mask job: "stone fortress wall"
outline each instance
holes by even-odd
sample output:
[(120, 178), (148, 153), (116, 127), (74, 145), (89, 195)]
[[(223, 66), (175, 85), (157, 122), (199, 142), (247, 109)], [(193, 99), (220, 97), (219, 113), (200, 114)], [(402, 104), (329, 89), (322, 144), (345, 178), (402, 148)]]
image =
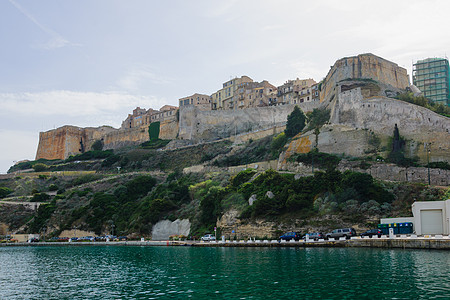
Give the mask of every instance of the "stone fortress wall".
[[(331, 118), (329, 124), (323, 126), (318, 137), (312, 131), (299, 136), (290, 143), (283, 159), (287, 158), (294, 153), (305, 153), (317, 146), (323, 152), (356, 156), (363, 156), (372, 149), (369, 142), (370, 134), (377, 134), (386, 142), (393, 133), (395, 124), (397, 124), (401, 135), (408, 139), (408, 157), (418, 156), (423, 161), (427, 159), (423, 144), (431, 142), (431, 161), (450, 160), (449, 118), (438, 115), (422, 107), (385, 97), (387, 90), (395, 93), (409, 87), (409, 79), (406, 70), (391, 62), (371, 54), (364, 54), (341, 59), (332, 66), (321, 87), (320, 101), (307, 102), (298, 104), (305, 113), (321, 106), (331, 109)], [(285, 126), (288, 114), (295, 108), (294, 104), (237, 110), (213, 110), (207, 111), (191, 106), (181, 107), (179, 111), (179, 122), (175, 118), (161, 121), (160, 126), (160, 138), (189, 140), (196, 143), (228, 138), (251, 132), (262, 132), (271, 128)], [(85, 151), (89, 151), (92, 143), (99, 139), (103, 140), (105, 149), (116, 149), (126, 145), (143, 143), (148, 140), (148, 125), (125, 129), (115, 129), (110, 127), (88, 128), (80, 128), (73, 126), (65, 126), (60, 128), (41, 133), (36, 158), (61, 159), (80, 153), (82, 142)]]
[(286, 152), (281, 159), (281, 168), (287, 163), (286, 159), (296, 153), (307, 153), (317, 146), (321, 152), (336, 154), (343, 154), (358, 157), (367, 155), (373, 148), (369, 141), (370, 135), (375, 134), (386, 144), (393, 135), (395, 124), (397, 124), (401, 136), (407, 140), (406, 156), (411, 157), (418, 157), (424, 164), (427, 160), (427, 154), (423, 144), (431, 144), (430, 161), (450, 161), (450, 119), (435, 113), (423, 107), (390, 98), (382, 97), (363, 98), (360, 88), (339, 93), (337, 101), (333, 101), (332, 113), (329, 124), (322, 127), (316, 141), (316, 136), (312, 131), (298, 136), (290, 143)]
[[(178, 138), (191, 140), (199, 142), (202, 141), (211, 141), (226, 138), (244, 133), (286, 125), (287, 116), (292, 112), (295, 105), (272, 106), (257, 108), (252, 108), (237, 110), (221, 110), (203, 111), (193, 106), (187, 107), (182, 107), (180, 110), (179, 133)], [(321, 105), (317, 102), (306, 102), (297, 104), (305, 113), (311, 111)]]
[(322, 102), (329, 100), (336, 94), (336, 88), (339, 84), (339, 82), (349, 79), (371, 79), (375, 80), (379, 83), (389, 85), (394, 88), (403, 90), (410, 86), (407, 70), (394, 63), (382, 58), (369, 53), (356, 56), (343, 58), (335, 62), (334, 64), (323, 81), (321, 89), (320, 100)]

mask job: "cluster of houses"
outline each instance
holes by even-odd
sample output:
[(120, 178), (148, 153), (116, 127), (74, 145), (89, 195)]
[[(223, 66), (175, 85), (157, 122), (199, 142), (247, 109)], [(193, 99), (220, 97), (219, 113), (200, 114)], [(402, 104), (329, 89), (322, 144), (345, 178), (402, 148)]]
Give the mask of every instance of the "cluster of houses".
[[(306, 102), (319, 101), (319, 84), (312, 79), (301, 79), (289, 80), (279, 87), (270, 84), (266, 79), (261, 82), (256, 82), (247, 76), (241, 76), (230, 80), (224, 83), (221, 89), (211, 95), (202, 94), (196, 93), (190, 96), (179, 99), (179, 107), (194, 106), (202, 110), (232, 110), (270, 106), (301, 103)], [(159, 111), (151, 108), (147, 110), (137, 107), (122, 123), (121, 129), (133, 128), (148, 125), (153, 122), (171, 120), (176, 118), (178, 107), (169, 105), (165, 105)]]

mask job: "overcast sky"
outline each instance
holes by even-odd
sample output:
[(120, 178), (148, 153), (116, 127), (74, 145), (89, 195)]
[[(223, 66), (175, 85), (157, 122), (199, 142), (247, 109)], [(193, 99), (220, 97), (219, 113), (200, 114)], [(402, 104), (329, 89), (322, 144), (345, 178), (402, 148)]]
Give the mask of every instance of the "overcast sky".
[(1, 0), (0, 8), (0, 173), (5, 173), (14, 161), (35, 158), (39, 133), (65, 125), (86, 126), (112, 125), (117, 128), (135, 106), (158, 109), (165, 104), (178, 105), (178, 99), (196, 93), (211, 94), (222, 87), (222, 83), (233, 77), (247, 75), (257, 81), (267, 80), (275, 85), (280, 85), (289, 79), (304, 78), (322, 79), (337, 59), (370, 52), (397, 63), (411, 71), (412, 62), (423, 58), (445, 56), (450, 48), (450, 17), (450, 1), (360, 1), (241, 0), (237, 1), (197, 1), (77, 0), (60, 1), (54, 0)]

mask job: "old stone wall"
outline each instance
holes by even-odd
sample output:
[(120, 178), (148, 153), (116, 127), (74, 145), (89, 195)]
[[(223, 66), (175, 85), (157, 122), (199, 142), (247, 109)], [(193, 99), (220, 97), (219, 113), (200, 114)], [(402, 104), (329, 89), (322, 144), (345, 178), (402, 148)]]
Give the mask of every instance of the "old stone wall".
[(386, 84), (398, 89), (405, 89), (410, 85), (407, 70), (394, 63), (369, 53), (356, 56), (343, 58), (335, 62), (325, 78), (322, 84), (320, 97), (321, 101), (329, 100), (339, 82), (348, 79), (371, 79), (383, 84)]
[[(200, 141), (207, 141), (227, 138), (231, 136), (253, 131), (266, 129), (285, 125), (287, 120), (287, 116), (292, 112), (294, 105), (284, 105), (280, 106), (274, 106), (258, 108), (253, 108), (237, 110), (224, 110), (202, 111), (195, 107), (184, 107), (180, 108), (179, 138)], [(312, 110), (320, 105), (317, 101), (298, 104), (305, 113)]]
[(170, 120), (166, 120), (161, 122), (160, 125), (160, 130), (159, 137), (160, 139), (171, 140), (176, 139), (178, 135), (178, 122), (175, 118)]
[[(40, 133), (36, 159), (44, 158), (45, 159), (65, 159), (72, 155), (76, 155), (82, 153), (81, 148), (83, 143), (84, 151), (89, 151), (95, 141), (102, 140), (104, 145), (104, 149), (116, 149), (125, 146), (139, 144), (149, 140), (148, 130), (148, 126), (144, 126), (127, 129), (117, 129), (107, 126), (95, 128), (90, 127), (86, 128), (82, 128), (74, 126), (65, 126), (45, 132)], [(175, 139), (178, 133), (178, 122), (173, 118), (169, 120), (165, 120), (160, 123), (160, 139)]]
[[(361, 161), (355, 161), (341, 160), (337, 168), (339, 171), (343, 172), (349, 170), (356, 172), (365, 173), (369, 174), (377, 179), (400, 182), (407, 182), (428, 184), (428, 168), (424, 167), (402, 167), (392, 164), (380, 162), (371, 164), (369, 168), (361, 168)], [(312, 166), (296, 162), (287, 161), (279, 164), (279, 171), (285, 171), (294, 172), (302, 176), (307, 176), (312, 175)], [(450, 186), (450, 170), (438, 169), (430, 168), (430, 181), (431, 185), (446, 186)], [(315, 171), (319, 170), (316, 165)]]
[(67, 125), (56, 129), (40, 133), (36, 159), (44, 158), (45, 159), (65, 159), (72, 155), (80, 154), (83, 146), (85, 151), (90, 150), (92, 145), (95, 141), (112, 132), (119, 131), (111, 127), (105, 126), (94, 128), (89, 127), (87, 128), (82, 128), (74, 126), (67, 126)]
[(396, 123), (401, 136), (408, 140), (408, 153), (409, 157), (418, 156), (422, 161), (426, 161), (427, 152), (424, 149), (424, 143), (431, 143), (431, 161), (450, 161), (450, 119), (435, 113), (423, 107), (411, 104), (406, 102), (384, 97), (379, 97), (367, 99), (363, 99), (359, 88), (340, 93), (334, 108), (330, 122), (333, 124), (338, 124), (360, 129), (367, 129), (372, 131), (376, 134), (387, 137), (393, 136), (393, 131)]

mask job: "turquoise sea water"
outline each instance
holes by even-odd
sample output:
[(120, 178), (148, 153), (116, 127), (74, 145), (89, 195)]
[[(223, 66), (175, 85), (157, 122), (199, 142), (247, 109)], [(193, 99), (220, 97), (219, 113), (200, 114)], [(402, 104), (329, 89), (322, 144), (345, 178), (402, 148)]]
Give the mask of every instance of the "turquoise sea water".
[(165, 299), (169, 298), (218, 299), (436, 299), (450, 299), (450, 251), (367, 249), (359, 248), (219, 248), (163, 247), (97, 246), (66, 246), (62, 247), (0, 247), (0, 299)]

